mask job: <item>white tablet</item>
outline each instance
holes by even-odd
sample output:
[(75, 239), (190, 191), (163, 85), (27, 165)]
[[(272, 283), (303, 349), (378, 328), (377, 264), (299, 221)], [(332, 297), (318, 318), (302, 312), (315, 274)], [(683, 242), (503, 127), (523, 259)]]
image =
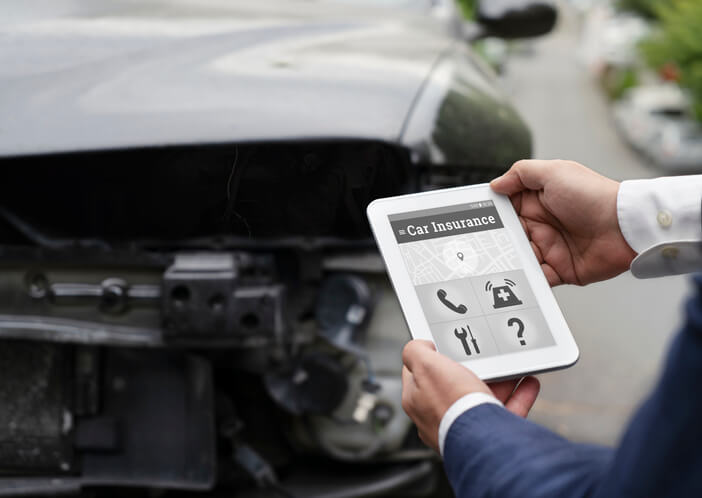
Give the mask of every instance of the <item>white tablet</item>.
[(494, 193), (487, 183), (376, 200), (369, 205), (366, 212), (413, 338), (432, 340), (440, 352), (464, 364), (484, 380), (502, 379), (571, 366), (578, 360), (579, 351), (510, 201), (506, 196)]

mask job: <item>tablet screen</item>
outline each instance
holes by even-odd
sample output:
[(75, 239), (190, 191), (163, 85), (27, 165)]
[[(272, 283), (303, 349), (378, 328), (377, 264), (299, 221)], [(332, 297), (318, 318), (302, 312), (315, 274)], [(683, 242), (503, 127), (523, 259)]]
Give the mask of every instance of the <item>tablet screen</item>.
[(525, 274), (518, 254), (493, 202), (486, 200), (464, 204), (390, 215), (389, 220), (405, 264), (438, 350), (458, 361), (464, 361), (556, 345)]

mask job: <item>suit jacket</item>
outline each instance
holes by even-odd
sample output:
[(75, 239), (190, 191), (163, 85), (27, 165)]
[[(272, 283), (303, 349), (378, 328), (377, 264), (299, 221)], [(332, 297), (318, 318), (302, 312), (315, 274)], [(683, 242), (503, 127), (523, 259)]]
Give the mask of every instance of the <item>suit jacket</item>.
[[(633, 417), (618, 447), (614, 449), (570, 442), (542, 427), (519, 417), (494, 404), (480, 405), (462, 414), (449, 429), (444, 446), (445, 470), (458, 498), (496, 497), (501, 498), (557, 497), (561, 498), (576, 497), (702, 497), (702, 276), (695, 276), (696, 292), (687, 304), (685, 325), (673, 341), (662, 376), (652, 394)], [(612, 388), (617, 389), (617, 380), (612, 378)]]

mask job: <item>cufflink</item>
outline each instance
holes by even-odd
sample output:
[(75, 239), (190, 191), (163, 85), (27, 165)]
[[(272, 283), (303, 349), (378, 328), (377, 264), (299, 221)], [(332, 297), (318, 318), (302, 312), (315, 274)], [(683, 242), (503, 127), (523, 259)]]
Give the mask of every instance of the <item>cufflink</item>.
[(695, 272), (700, 270), (700, 262), (702, 258), (702, 244), (697, 240), (684, 240), (671, 243), (663, 243), (649, 248), (639, 254), (633, 261), (630, 268), (633, 275), (638, 278), (649, 278)]
[(667, 259), (676, 259), (679, 253), (679, 249), (677, 247), (673, 246), (667, 246), (662, 248), (661, 253), (662, 256)]

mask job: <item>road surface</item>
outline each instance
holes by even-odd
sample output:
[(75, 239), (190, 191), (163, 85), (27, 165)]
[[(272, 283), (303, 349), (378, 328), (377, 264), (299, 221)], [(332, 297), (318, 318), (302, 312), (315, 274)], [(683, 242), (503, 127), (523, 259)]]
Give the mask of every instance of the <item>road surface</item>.
[[(656, 381), (667, 346), (681, 318), (682, 299), (688, 289), (685, 277), (670, 277), (652, 280), (637, 280), (628, 273), (610, 281), (581, 288), (569, 286), (556, 288), (555, 294), (580, 347), (581, 357), (577, 365), (568, 370), (541, 375), (542, 393), (529, 418), (576, 440), (608, 444), (615, 444), (630, 415)], [(646, 164), (621, 141), (610, 120), (606, 101), (587, 71), (576, 59), (578, 23), (574, 16), (567, 14), (554, 34), (534, 42), (532, 49), (509, 60), (503, 84), (534, 132), (534, 157), (576, 160), (606, 175), (619, 180), (660, 175)]]

